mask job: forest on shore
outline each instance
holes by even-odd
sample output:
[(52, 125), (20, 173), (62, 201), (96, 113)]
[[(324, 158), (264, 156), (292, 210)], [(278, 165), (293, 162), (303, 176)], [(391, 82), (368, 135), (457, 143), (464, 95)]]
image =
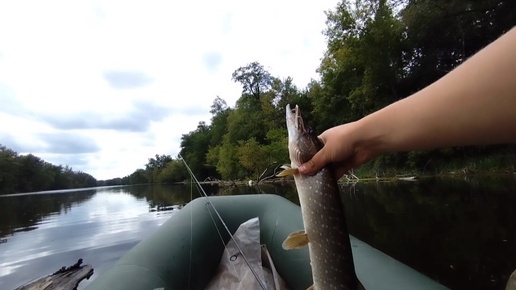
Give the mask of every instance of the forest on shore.
[[(364, 0), (360, 1), (342, 1), (333, 9), (326, 12), (326, 27), (323, 32), (327, 46), (317, 70), (320, 79), (311, 81), (303, 88), (297, 87), (290, 76), (273, 76), (259, 62), (252, 62), (235, 70), (231, 78), (242, 86), (242, 92), (234, 106), (229, 106), (223, 97), (216, 96), (211, 107), (211, 120), (200, 120), (196, 129), (182, 135), (180, 153), (200, 181), (207, 178), (228, 180), (259, 179), (265, 169), (278, 164), (288, 163), (287, 132), (285, 125), (285, 108), (287, 104), (299, 105), (305, 120), (317, 134), (338, 124), (355, 121), (389, 104), (406, 97), (437, 80), (516, 25), (516, 1), (498, 0), (421, 0)], [(386, 154), (361, 167), (355, 174), (388, 176), (403, 173), (427, 174), (432, 175), (447, 172), (473, 173), (482, 171), (515, 172), (516, 150), (514, 145), (489, 146), (455, 147), (436, 150)], [(98, 185), (104, 185), (178, 182), (190, 178), (179, 156), (155, 155), (143, 168), (137, 169), (130, 176), (97, 182)]]
[(68, 166), (54, 165), (32, 154), (20, 155), (16, 152), (0, 144), (0, 195), (3, 194), (63, 189), (82, 188), (96, 186), (97, 182), (94, 177), (86, 173), (79, 171), (75, 171)]
[[(259, 179), (264, 171), (272, 165), (288, 163), (287, 132), (285, 125), (285, 104), (300, 105), (305, 120), (317, 134), (335, 125), (354, 121), (389, 104), (406, 97), (432, 83), (516, 25), (516, 1), (420, 0), (364, 0), (360, 1), (343, 1), (327, 13), (325, 34), (327, 47), (318, 69), (320, 79), (312, 81), (303, 88), (296, 87), (291, 77), (272, 76), (259, 62), (253, 62), (235, 70), (231, 79), (242, 85), (242, 92), (234, 107), (230, 107), (221, 96), (216, 96), (211, 107), (211, 121), (201, 120), (196, 129), (182, 136), (180, 153), (199, 180), (210, 179), (236, 180)], [(446, 173), (467, 174), (482, 172), (515, 172), (516, 148), (513, 144), (448, 148), (436, 150), (395, 153), (384, 155), (357, 170), (355, 174), (365, 176), (391, 176), (404, 173), (433, 175)], [(178, 182), (189, 178), (181, 159), (165, 155), (158, 155), (150, 159), (145, 169), (139, 169), (130, 175), (112, 182), (125, 184)]]

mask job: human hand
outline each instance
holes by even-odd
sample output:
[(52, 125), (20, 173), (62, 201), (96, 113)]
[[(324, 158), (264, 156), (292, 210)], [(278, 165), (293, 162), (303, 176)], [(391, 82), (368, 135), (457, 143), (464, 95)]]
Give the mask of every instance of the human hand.
[(301, 165), (298, 169), (301, 174), (309, 175), (317, 172), (328, 164), (334, 168), (337, 180), (350, 170), (359, 166), (373, 159), (377, 154), (372, 150), (367, 149), (367, 146), (362, 146), (368, 142), (362, 142), (362, 135), (359, 128), (358, 122), (353, 122), (334, 127), (327, 130), (318, 136), (324, 145), (322, 149), (317, 152), (309, 161)]

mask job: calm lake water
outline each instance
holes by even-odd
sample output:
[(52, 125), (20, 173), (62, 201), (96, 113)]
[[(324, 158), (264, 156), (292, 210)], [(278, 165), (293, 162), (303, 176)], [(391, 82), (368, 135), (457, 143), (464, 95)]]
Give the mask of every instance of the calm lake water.
[[(413, 182), (377, 183), (361, 183), (354, 185), (343, 185), (341, 190), (351, 233), (362, 240), (436, 280), (452, 289), (504, 289), (508, 276), (516, 267), (516, 175), (496, 178), (444, 179), (423, 179)], [(0, 196), (0, 289), (13, 289), (29, 281), (51, 273), (63, 266), (73, 264), (80, 258), (94, 267), (95, 275), (79, 285), (81, 289), (112, 265), (127, 251), (142, 239), (149, 235), (190, 200), (192, 192), (190, 186), (135, 186), (129, 187), (96, 188), (87, 190)], [(228, 195), (250, 193), (267, 193), (278, 194), (298, 203), (294, 186), (289, 184), (254, 187), (229, 188), (205, 187), (207, 193)], [(199, 195), (194, 188), (193, 197)]]

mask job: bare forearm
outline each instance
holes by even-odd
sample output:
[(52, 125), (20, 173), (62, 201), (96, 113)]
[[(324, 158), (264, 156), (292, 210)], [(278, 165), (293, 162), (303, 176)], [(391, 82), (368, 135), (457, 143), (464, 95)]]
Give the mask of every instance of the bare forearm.
[(414, 150), (453, 146), (510, 143), (516, 143), (516, 27), (436, 82), (408, 98), (395, 103), (360, 120), (360, 131), (367, 132), (369, 145), (377, 146), (377, 153)]

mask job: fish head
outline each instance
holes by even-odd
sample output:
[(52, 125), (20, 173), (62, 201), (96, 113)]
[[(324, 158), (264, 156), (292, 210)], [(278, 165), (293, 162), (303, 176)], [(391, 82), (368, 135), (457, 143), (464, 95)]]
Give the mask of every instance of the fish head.
[(300, 165), (310, 160), (321, 147), (322, 149), (322, 143), (313, 133), (310, 129), (305, 126), (299, 107), (296, 105), (292, 110), (289, 104), (286, 107), (286, 125), (287, 123), (289, 145), (288, 146), (291, 163), (292, 168), (296, 168)]

